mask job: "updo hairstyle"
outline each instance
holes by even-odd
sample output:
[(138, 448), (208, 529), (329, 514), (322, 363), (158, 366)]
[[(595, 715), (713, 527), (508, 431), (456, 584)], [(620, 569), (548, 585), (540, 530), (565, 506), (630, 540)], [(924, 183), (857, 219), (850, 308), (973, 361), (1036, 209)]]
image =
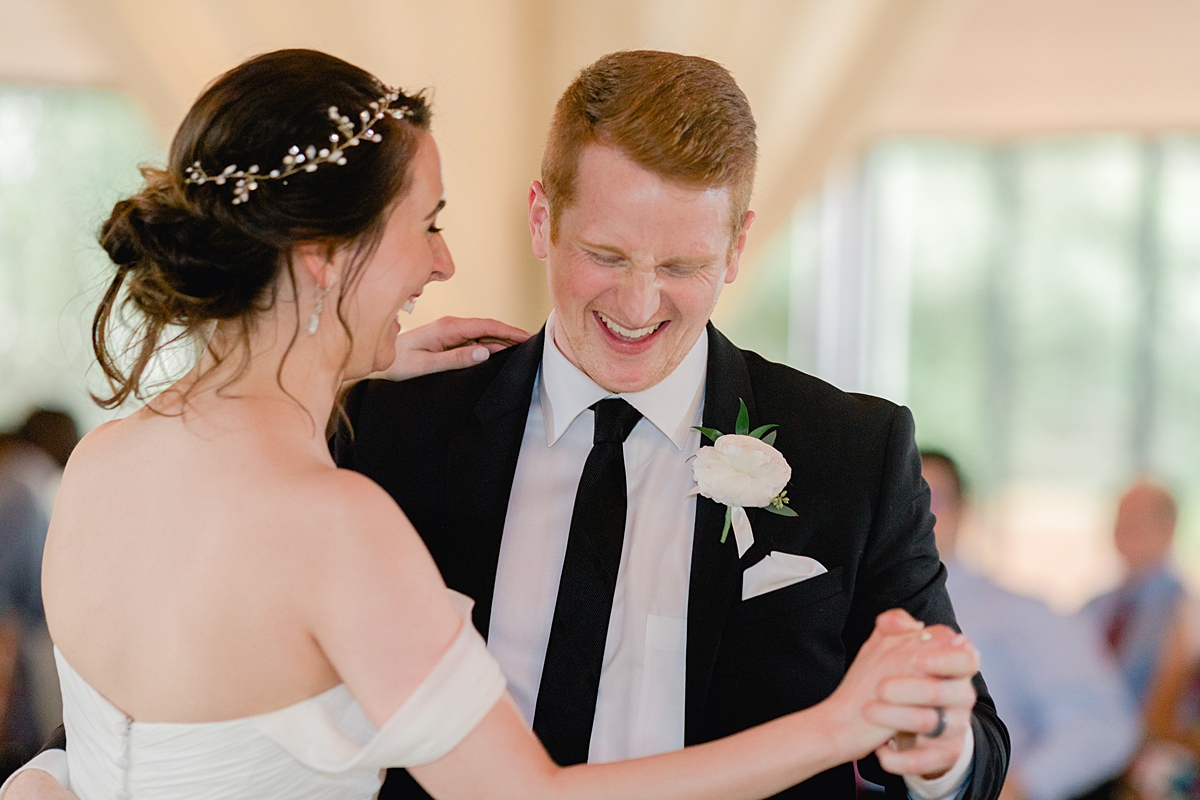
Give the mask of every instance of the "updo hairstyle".
[[(390, 210), (409, 188), (408, 165), (416, 150), (420, 130), (429, 130), (430, 110), (422, 95), (401, 95), (391, 108), (408, 107), (404, 120), (385, 115), (371, 126), (383, 139), (346, 149), (346, 164), (323, 164), (314, 172), (300, 172), (284, 180), (262, 180), (244, 203), (233, 204), (233, 182), (184, 185), (187, 168), (197, 161), (208, 175), (218, 176), (229, 164), (244, 170), (258, 164), (262, 173), (279, 168), (290, 147), (326, 146), (337, 129), (328, 114), (332, 105), (353, 119), (390, 91), (373, 75), (338, 58), (314, 50), (289, 49), (256, 56), (221, 76), (193, 104), (172, 141), (166, 170), (142, 167), (145, 184), (140, 192), (117, 203), (101, 230), (99, 241), (117, 268), (95, 315), (92, 330), (93, 347), (112, 393), (94, 399), (105, 408), (117, 407), (130, 397), (142, 399), (146, 369), (161, 347), (188, 338), (196, 339), (214, 322), (236, 321), (244, 357), (256, 315), (274, 306), (283, 272), (296, 288), (291, 252), (298, 244), (315, 243), (327, 246), (330, 253), (350, 247), (350, 264), (338, 291), (337, 316), (349, 336), (341, 302), (380, 240)], [(128, 343), (114, 347), (115, 327), (133, 323)]]

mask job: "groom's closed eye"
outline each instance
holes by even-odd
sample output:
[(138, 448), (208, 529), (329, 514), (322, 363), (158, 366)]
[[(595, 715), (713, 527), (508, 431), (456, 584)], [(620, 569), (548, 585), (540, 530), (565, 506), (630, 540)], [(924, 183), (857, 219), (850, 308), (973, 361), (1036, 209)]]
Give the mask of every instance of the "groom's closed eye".
[(607, 253), (603, 253), (587, 250), (585, 251), (591, 259), (603, 265), (610, 266), (615, 266), (624, 262), (625, 258), (617, 254)]
[(661, 270), (671, 277), (684, 278), (690, 277), (704, 271), (712, 265), (708, 264), (698, 265), (682, 264), (665, 264), (660, 266)]

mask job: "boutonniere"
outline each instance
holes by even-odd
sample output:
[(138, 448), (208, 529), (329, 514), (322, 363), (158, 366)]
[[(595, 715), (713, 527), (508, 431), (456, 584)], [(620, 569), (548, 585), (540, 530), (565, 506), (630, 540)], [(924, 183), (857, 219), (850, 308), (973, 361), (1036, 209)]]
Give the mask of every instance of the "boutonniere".
[(696, 430), (713, 442), (712, 446), (701, 447), (694, 458), (693, 473), (697, 486), (688, 495), (702, 495), (728, 507), (720, 543), (725, 542), (732, 526), (740, 558), (755, 541), (745, 508), (763, 508), (771, 513), (793, 517), (798, 515), (788, 505), (789, 501), (784, 490), (791, 476), (791, 468), (781, 453), (773, 446), (777, 433), (778, 424), (769, 424), (750, 430), (748, 409), (741, 399), (734, 434), (723, 434), (715, 429), (696, 426)]

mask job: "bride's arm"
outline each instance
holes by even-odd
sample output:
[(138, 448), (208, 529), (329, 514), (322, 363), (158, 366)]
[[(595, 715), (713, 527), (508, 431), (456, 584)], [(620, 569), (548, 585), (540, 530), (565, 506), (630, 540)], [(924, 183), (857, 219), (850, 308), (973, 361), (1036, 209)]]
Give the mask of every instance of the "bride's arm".
[[(909, 632), (886, 634), (878, 628), (861, 650), (839, 688), (823, 703), (721, 740), (672, 753), (613, 764), (557, 768), (528, 729), (510, 699), (503, 700), (446, 756), (410, 771), (435, 796), (444, 800), (570, 798), (765, 798), (836, 765), (867, 755), (898, 730), (931, 730), (937, 717), (931, 708), (885, 705), (878, 698), (878, 686), (887, 677), (919, 674), (972, 675), (978, 664), (973, 649), (951, 643), (950, 632), (928, 635), (901, 610), (882, 616), (881, 627)], [(299, 603), (320, 646), (376, 727), (381, 729), (438, 663), (463, 624), (448, 599), (441, 577), (421, 540), (388, 495), (362, 476), (342, 471), (322, 490), (332, 502), (328, 520), (314, 521), (324, 532), (320, 544), (305, 551), (308, 577), (297, 585)], [(960, 681), (944, 681), (947, 692), (961, 691)]]
[[(600, 800), (615, 797), (637, 800), (731, 800), (769, 797), (820, 772), (861, 757), (893, 735), (897, 727), (929, 731), (937, 721), (931, 709), (888, 706), (876, 700), (876, 687), (885, 676), (915, 671), (961, 671), (970, 668), (974, 654), (948, 642), (953, 632), (945, 631), (934, 647), (921, 648), (918, 634), (884, 635), (879, 628), (921, 627), (902, 611), (888, 612), (838, 688), (825, 702), (719, 740), (663, 755), (607, 764), (557, 768), (526, 727), (508, 695), (454, 750), (440, 760), (409, 770), (429, 793), (440, 800), (474, 800), (481, 798)], [(948, 682), (948, 692), (958, 692), (957, 682)]]
[(47, 772), (37, 768), (30, 768), (12, 777), (5, 787), (3, 792), (0, 796), (3, 800), (78, 800), (75, 794), (61, 785), (56, 778)]

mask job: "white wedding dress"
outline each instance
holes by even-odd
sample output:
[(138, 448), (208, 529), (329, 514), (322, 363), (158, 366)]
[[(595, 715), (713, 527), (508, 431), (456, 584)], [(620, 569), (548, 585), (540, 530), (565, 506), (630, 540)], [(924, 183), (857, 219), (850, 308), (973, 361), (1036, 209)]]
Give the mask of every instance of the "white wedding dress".
[(384, 768), (426, 764), (450, 752), (483, 718), (504, 692), (505, 679), (470, 620), (471, 600), (452, 591), (452, 598), (463, 617), (462, 630), (430, 674), (380, 731), (376, 730), (344, 685), (278, 710), (251, 717), (205, 723), (149, 723), (133, 721), (89, 685), (56, 650), (62, 690), (70, 787), (82, 800), (276, 800), (366, 800), (378, 793)]

